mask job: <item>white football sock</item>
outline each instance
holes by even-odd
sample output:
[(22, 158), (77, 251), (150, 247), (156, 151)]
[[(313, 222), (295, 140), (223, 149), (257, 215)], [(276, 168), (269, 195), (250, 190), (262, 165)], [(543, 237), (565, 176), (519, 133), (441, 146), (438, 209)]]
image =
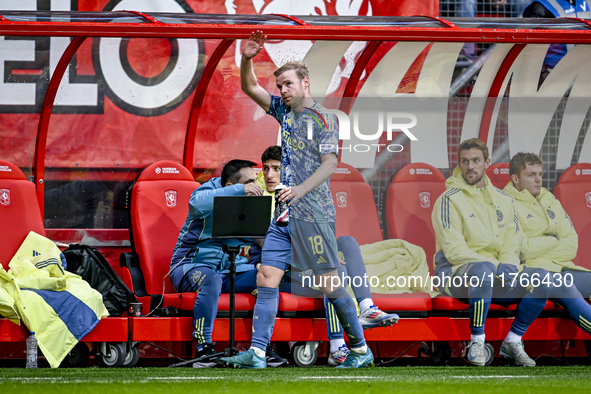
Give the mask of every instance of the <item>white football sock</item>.
[(471, 334), (471, 341), (474, 341), (479, 339), (483, 341), (485, 341), (485, 334), (481, 334), (477, 335)]
[(266, 350), (261, 349), (257, 347), (252, 346), (251, 349), (253, 349), (255, 353), (258, 357), (264, 358), (266, 355)]
[(509, 331), (504, 341), (504, 342), (509, 343), (517, 343), (521, 341), (522, 337), (523, 336), (520, 336), (511, 331)]
[(345, 345), (345, 342), (343, 338), (339, 338), (341, 339), (331, 339), (330, 342), (330, 353), (334, 353), (335, 352), (343, 345)]
[(369, 308), (374, 305), (373, 300), (370, 298), (365, 298), (360, 301), (359, 304), (360, 313), (362, 313)]
[(352, 348), (351, 351), (358, 353), (364, 354), (363, 353), (367, 352), (367, 347), (368, 346), (364, 345), (363, 346), (355, 348)]

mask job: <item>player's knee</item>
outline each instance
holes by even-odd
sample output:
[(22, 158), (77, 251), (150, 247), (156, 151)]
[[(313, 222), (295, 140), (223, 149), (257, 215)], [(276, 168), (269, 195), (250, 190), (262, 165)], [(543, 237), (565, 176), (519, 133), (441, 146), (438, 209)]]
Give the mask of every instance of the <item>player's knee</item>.
[(277, 288), (280, 282), (283, 275), (283, 271), (277, 268), (270, 266), (262, 265), (259, 270), (257, 274), (257, 286)]
[(203, 296), (210, 295), (214, 297), (218, 297), (221, 295), (222, 281), (221, 276), (212, 271), (206, 273), (202, 273), (201, 278), (198, 279), (199, 281), (197, 288), (199, 293)]
[(480, 262), (478, 263), (474, 263), (469, 272), (472, 275), (488, 275), (493, 274), (493, 276), (496, 275), (496, 271), (497, 271), (496, 267), (493, 263), (489, 262)]
[(554, 287), (554, 286), (551, 280), (547, 280), (551, 277), (547, 270), (540, 268), (526, 268), (522, 274), (523, 275), (527, 275), (529, 282), (533, 288), (532, 293), (534, 293), (540, 297), (549, 297)]
[(339, 250), (344, 252), (346, 249), (351, 248), (359, 248), (359, 246), (357, 242), (354, 237), (350, 236), (342, 236), (337, 239), (337, 243), (338, 249)]
[(472, 265), (468, 272), (468, 282), (469, 284), (473, 283), (477, 281), (480, 287), (488, 287), (492, 288), (494, 279), (496, 275), (496, 267), (493, 263), (489, 262), (480, 262), (472, 264)]

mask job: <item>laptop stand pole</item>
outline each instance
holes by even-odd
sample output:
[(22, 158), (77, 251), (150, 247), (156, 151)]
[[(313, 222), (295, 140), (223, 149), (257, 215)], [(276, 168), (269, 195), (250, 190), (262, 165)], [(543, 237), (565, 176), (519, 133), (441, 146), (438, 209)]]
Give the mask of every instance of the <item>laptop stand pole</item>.
[(230, 301), (229, 310), (229, 348), (225, 349), (224, 352), (226, 356), (232, 356), (238, 354), (238, 351), (235, 347), (235, 285), (236, 269), (235, 260), (240, 251), (240, 247), (236, 247), (224, 245), (222, 250), (229, 255), (230, 267), (230, 292), (229, 297)]

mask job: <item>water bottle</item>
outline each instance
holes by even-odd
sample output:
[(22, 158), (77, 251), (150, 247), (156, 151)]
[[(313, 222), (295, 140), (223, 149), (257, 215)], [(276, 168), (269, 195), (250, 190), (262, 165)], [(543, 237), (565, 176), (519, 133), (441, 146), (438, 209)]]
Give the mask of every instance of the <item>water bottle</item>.
[(26, 341), (26, 353), (27, 357), (26, 364), (26, 368), (37, 368), (38, 366), (37, 360), (38, 348), (38, 344), (37, 339), (34, 332), (30, 332), (30, 334)]
[(284, 227), (288, 226), (289, 222), (289, 210), (287, 202), (279, 202), (279, 195), (280, 191), (285, 189), (285, 185), (279, 184), (275, 190), (275, 202), (276, 204), (274, 216), (276, 221), (276, 224), (280, 227)]

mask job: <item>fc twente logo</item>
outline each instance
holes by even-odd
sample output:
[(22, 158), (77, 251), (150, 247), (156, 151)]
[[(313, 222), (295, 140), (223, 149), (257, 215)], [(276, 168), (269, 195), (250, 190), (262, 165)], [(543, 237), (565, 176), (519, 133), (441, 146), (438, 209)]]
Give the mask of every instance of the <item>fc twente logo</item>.
[(338, 207), (343, 208), (347, 207), (347, 192), (341, 191), (336, 193), (336, 197), (337, 205)]
[(10, 195), (10, 190), (8, 189), (0, 189), (0, 204), (6, 206), (10, 205), (10, 200), (11, 202)]
[(591, 190), (590, 192), (586, 192), (585, 195), (586, 203), (589, 208), (591, 208)]
[(420, 203), (423, 208), (429, 208), (431, 205), (430, 192), (420, 192), (419, 195)]
[(165, 194), (166, 202), (168, 207), (175, 207), (177, 204), (177, 191), (173, 190), (169, 190), (165, 192)]

